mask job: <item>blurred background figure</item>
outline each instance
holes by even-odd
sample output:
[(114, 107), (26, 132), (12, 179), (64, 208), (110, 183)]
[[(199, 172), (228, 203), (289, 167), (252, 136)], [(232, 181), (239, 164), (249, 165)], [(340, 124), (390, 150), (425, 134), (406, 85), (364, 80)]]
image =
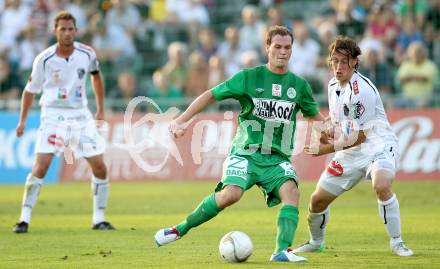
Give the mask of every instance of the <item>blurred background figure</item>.
[(240, 47), (244, 50), (254, 50), (260, 52), (262, 48), (264, 43), (263, 39), (266, 26), (264, 22), (259, 18), (259, 13), (258, 9), (254, 6), (250, 5), (246, 5), (242, 10), (241, 15), (242, 15), (243, 25), (240, 29), (239, 35), (240, 43)]
[(223, 58), (225, 67), (225, 72), (228, 77), (232, 76), (234, 74), (239, 71), (240, 67), (240, 56), (243, 51), (240, 45), (240, 41), (239, 28), (232, 26), (230, 26), (225, 29), (224, 34), (224, 41), (219, 45), (218, 54)]
[(377, 87), (381, 95), (392, 94), (393, 92), (393, 83), (392, 72), (390, 66), (384, 61), (380, 59), (379, 53), (380, 53), (377, 49), (371, 48), (369, 49), (363, 50), (363, 56), (359, 70), (361, 74), (369, 78), (373, 84)]
[(428, 105), (430, 99), (433, 95), (434, 91), (434, 87), (438, 78), (438, 68), (432, 61), (427, 58), (427, 50), (423, 43), (417, 42), (409, 44), (408, 51), (408, 60), (404, 61), (398, 70), (397, 77), (400, 83), (403, 96), (407, 98), (408, 102), (407, 105), (410, 106), (423, 107)]
[(17, 63), (19, 55), (15, 49), (17, 47), (17, 43), (22, 32), (26, 27), (28, 22), (28, 18), (30, 14), (30, 10), (29, 6), (24, 5), (20, 0), (5, 0), (5, 8), (1, 14), (0, 19), (0, 55), (7, 55), (9, 61), (13, 63)]
[(166, 6), (167, 10), (170, 16), (174, 16), (177, 23), (187, 31), (189, 38), (185, 41), (189, 42), (189, 47), (192, 49), (196, 48), (197, 44), (197, 37), (200, 30), (201, 29), (208, 26), (210, 22), (209, 14), (206, 8), (203, 4), (203, 0), (166, 0)]
[(259, 56), (257, 52), (253, 50), (249, 50), (244, 52), (240, 55), (240, 64), (241, 68), (251, 68), (256, 66), (260, 64)]
[(225, 69), (224, 62), (222, 58), (218, 56), (212, 56), (209, 60), (209, 71), (208, 88), (212, 88), (217, 85), (223, 82), (227, 77), (225, 73)]
[(203, 54), (199, 51), (194, 51), (189, 58), (189, 69), (187, 78), (184, 89), (185, 95), (189, 97), (195, 97), (208, 90), (209, 80), (209, 71), (208, 64)]
[[(152, 80), (152, 87), (148, 91), (148, 97), (152, 98), (158, 105), (163, 112), (167, 110), (173, 106), (178, 106), (180, 100), (183, 96), (182, 90), (177, 88), (169, 83), (169, 78), (162, 70), (158, 69), (153, 73)], [(180, 106), (179, 109), (183, 109)]]
[(110, 26), (116, 25), (123, 29), (128, 33), (131, 38), (134, 38), (137, 31), (137, 27), (141, 24), (141, 17), (139, 11), (130, 1), (126, 0), (111, 0), (111, 7), (108, 11), (106, 15), (106, 25)]
[(20, 103), (16, 102), (9, 102), (11, 101), (18, 100), (21, 92), (24, 86), (19, 77), (13, 71), (7, 59), (0, 57), (0, 109), (18, 109)]
[(139, 88), (136, 77), (132, 72), (127, 71), (119, 74), (117, 78), (117, 82), (116, 87), (109, 89), (108, 96), (114, 100), (119, 100), (124, 102), (125, 106), (121, 106), (117, 104), (112, 104), (112, 108), (115, 110), (124, 111), (127, 104), (134, 98), (138, 96), (146, 96), (147, 92), (145, 90), (144, 92)]
[(197, 51), (199, 51), (207, 62), (211, 56), (215, 55), (216, 54), (218, 50), (217, 41), (215, 35), (210, 29), (206, 28), (200, 31), (198, 37), (198, 47)]
[(316, 68), (319, 56), (319, 43), (310, 37), (308, 27), (303, 20), (296, 20), (293, 26), (293, 30), (294, 40), (293, 44), (292, 55), (289, 64), (289, 69), (294, 73), (307, 79), (313, 79), (316, 74)]
[[(293, 54), (289, 69), (308, 80), (319, 104), (326, 106), (327, 100), (326, 86), (332, 75), (328, 67), (327, 48), (337, 35), (348, 35), (357, 41), (362, 50), (361, 65), (362, 71), (372, 78), (376, 78), (375, 83), (385, 95), (384, 104), (407, 105), (406, 101), (398, 102), (401, 97), (397, 72), (407, 57), (408, 46), (414, 42), (423, 42), (427, 51), (427, 59), (432, 60), (438, 69), (440, 62), (440, 0), (320, 0), (310, 1), (254, 0), (221, 1), (213, 0), (25, 0), (0, 0), (0, 56), (6, 59), (11, 70), (23, 83), (27, 80), (35, 52), (53, 43), (52, 16), (64, 8), (76, 16), (78, 31), (77, 40), (91, 45), (97, 53), (109, 89), (116, 85), (120, 73), (128, 72), (133, 74), (141, 88), (152, 81), (153, 73), (159, 69), (166, 74), (170, 84), (190, 97), (201, 90), (202, 84), (210, 87), (236, 73), (243, 67), (252, 67), (265, 61), (264, 36), (267, 27), (274, 25), (284, 25), (294, 32)], [(196, 51), (204, 57), (204, 65), (190, 61), (189, 55)], [(440, 95), (433, 94), (431, 99), (440, 104)], [(86, 93), (91, 94), (91, 83), (87, 82)], [(434, 92), (440, 92), (439, 86), (434, 83)], [(198, 71), (203, 79), (193, 79)], [(199, 85), (191, 89), (187, 86), (194, 83)], [(181, 103), (186, 104), (188, 99), (182, 98)]]
[(397, 38), (397, 42), (394, 55), (394, 60), (396, 64), (401, 64), (404, 59), (405, 52), (411, 43), (416, 42), (424, 42), (423, 34), (417, 26), (413, 19), (410, 17), (404, 17), (402, 24), (402, 30)]
[(170, 84), (178, 88), (183, 90), (188, 76), (187, 54), (188, 48), (184, 43), (180, 42), (172, 42), (168, 47), (168, 60), (163, 68), (163, 72), (166, 74), (170, 81)]

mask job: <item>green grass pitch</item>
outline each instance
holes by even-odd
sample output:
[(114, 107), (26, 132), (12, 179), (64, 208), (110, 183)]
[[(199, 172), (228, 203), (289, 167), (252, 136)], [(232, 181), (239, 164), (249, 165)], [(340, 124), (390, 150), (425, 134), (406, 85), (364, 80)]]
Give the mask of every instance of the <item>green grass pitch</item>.
[[(256, 187), (247, 192), (239, 203), (227, 209), (213, 220), (189, 232), (186, 237), (170, 245), (157, 248), (153, 240), (154, 233), (160, 228), (172, 225), (180, 221), (208, 194), (213, 190), (215, 183), (180, 182), (176, 183), (112, 183), (107, 218), (117, 227), (118, 231), (91, 231), (91, 199), (90, 184), (73, 183), (43, 186), (28, 234), (12, 234), (12, 227), (19, 215), (23, 186), (0, 186), (0, 268), (82, 268), (293, 268), (440, 268), (440, 182), (395, 182), (394, 189), (398, 195), (401, 207), (403, 235), (407, 243), (415, 252), (415, 256), (407, 258), (394, 256), (390, 251), (385, 228), (378, 215), (376, 199), (369, 182), (364, 182), (338, 199), (333, 205), (327, 233), (327, 248), (325, 252), (304, 255), (310, 261), (300, 264), (272, 263), (268, 261), (273, 250), (276, 230), (275, 223), (279, 207), (267, 209), (261, 193)], [(250, 236), (254, 244), (254, 253), (247, 262), (240, 264), (229, 264), (223, 261), (218, 253), (218, 242), (223, 235), (232, 230), (242, 230)], [(308, 239), (307, 220), (307, 201), (316, 183), (302, 182), (301, 187), (300, 220), (294, 246)]]

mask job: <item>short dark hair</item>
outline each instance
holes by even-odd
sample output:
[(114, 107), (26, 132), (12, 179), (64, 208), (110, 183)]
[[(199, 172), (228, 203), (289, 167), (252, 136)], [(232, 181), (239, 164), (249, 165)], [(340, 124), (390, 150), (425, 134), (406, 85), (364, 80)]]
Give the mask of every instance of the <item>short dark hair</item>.
[(284, 26), (280, 26), (276, 25), (277, 26), (271, 26), (266, 33), (266, 45), (271, 45), (272, 39), (275, 35), (286, 36), (290, 36), (291, 38), (291, 43), (293, 43), (294, 39), (293, 35), (289, 30), (288, 28)]
[(72, 20), (74, 24), (75, 28), (76, 28), (76, 20), (75, 18), (72, 14), (67, 11), (63, 10), (64, 11), (61, 11), (55, 16), (54, 21), (54, 26), (56, 29), (60, 20)]
[[(361, 55), (361, 50), (360, 48), (354, 40), (348, 37), (342, 36), (337, 36), (335, 40), (330, 44), (328, 48), (329, 50), (329, 54), (328, 61), (330, 62), (332, 56), (337, 52), (353, 59), (357, 59), (358, 56)], [(358, 64), (358, 62), (355, 67), (357, 70)]]

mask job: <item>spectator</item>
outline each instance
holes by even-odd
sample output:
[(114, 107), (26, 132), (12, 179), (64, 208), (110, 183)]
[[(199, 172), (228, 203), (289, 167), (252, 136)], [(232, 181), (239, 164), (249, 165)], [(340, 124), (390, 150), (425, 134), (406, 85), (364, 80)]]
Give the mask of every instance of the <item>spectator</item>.
[(187, 80), (188, 74), (188, 67), (186, 63), (187, 59), (187, 47), (184, 43), (178, 42), (172, 42), (168, 47), (168, 61), (163, 68), (163, 71), (168, 78), (169, 76), (170, 84), (175, 87), (184, 90), (184, 85)]
[[(0, 55), (8, 53), (17, 46), (17, 40), (21, 33), (27, 25), (30, 12), (30, 8), (22, 4), (20, 0), (7, 0), (5, 8), (2, 13), (0, 17)], [(10, 60), (17, 61), (18, 55), (11, 55)]]
[(433, 1), (432, 7), (428, 11), (426, 18), (425, 30), (424, 31), (427, 44), (430, 53), (429, 54), (430, 56), (439, 67), (440, 63), (440, 1)]
[(212, 88), (216, 86), (222, 82), (227, 78), (225, 73), (225, 69), (224, 62), (222, 58), (218, 56), (212, 56), (209, 60), (209, 71), (208, 88)]
[(25, 74), (30, 74), (30, 73), (34, 59), (41, 51), (45, 49), (46, 45), (46, 42), (38, 38), (37, 33), (37, 29), (33, 25), (29, 25), (24, 31), (23, 35), (23, 39), (19, 45), (19, 49), (18, 47), (20, 57), (19, 62), (19, 71)]
[(208, 89), (209, 77), (209, 68), (207, 68), (207, 62), (204, 57), (202, 53), (198, 51), (194, 51), (189, 57), (190, 67), (188, 72), (188, 76), (184, 87), (185, 91), (185, 95), (189, 97), (194, 97), (199, 95)]
[[(317, 29), (317, 33), (319, 45), (319, 49), (320, 48), (316, 66), (316, 79), (320, 85), (327, 85), (329, 80), (334, 76), (331, 70), (328, 65), (328, 48), (333, 41), (336, 37), (337, 33), (336, 26), (332, 21), (328, 20), (320, 23)], [(317, 93), (321, 93), (326, 99), (328, 95), (326, 87), (322, 87), (320, 92), (318, 89), (320, 88), (311, 89)], [(319, 100), (319, 104), (322, 106), (327, 106), (327, 99)]]
[[(21, 80), (12, 70), (8, 60), (3, 57), (0, 57), (0, 100), (18, 100), (20, 94), (23, 87)], [(12, 106), (14, 103), (9, 103), (5, 104), (1, 104), (2, 108), (5, 105)]]
[(43, 42), (46, 47), (49, 35), (48, 34), (49, 22), (48, 20), (51, 13), (49, 4), (48, 0), (37, 0), (33, 2), (33, 3), (29, 17), (29, 23), (34, 29), (36, 38)]
[(124, 111), (125, 107), (131, 100), (137, 96), (145, 95), (146, 94), (141, 92), (136, 82), (137, 81), (134, 74), (131, 72), (123, 72), (118, 75), (117, 80), (117, 87), (110, 90), (107, 96), (118, 102), (113, 104), (112, 109), (117, 110)]
[(109, 62), (115, 66), (118, 66), (125, 69), (128, 66), (132, 66), (133, 62), (136, 57), (136, 50), (132, 39), (127, 32), (125, 32), (123, 28), (115, 24), (107, 25), (100, 15), (101, 14), (96, 14), (91, 20), (91, 31), (95, 34), (92, 38), (92, 45), (95, 49), (100, 60), (104, 63)]
[(364, 55), (363, 61), (361, 61), (360, 73), (365, 76), (369, 78), (373, 84), (377, 87), (382, 94), (392, 94), (393, 92), (392, 83), (393, 85), (393, 80), (392, 76), (391, 69), (384, 61), (380, 59), (380, 52), (376, 49), (371, 48), (362, 50)]
[(177, 102), (182, 99), (183, 95), (182, 91), (169, 83), (169, 78), (163, 71), (159, 69), (154, 72), (152, 76), (153, 82), (152, 88), (149, 90), (148, 95), (149, 97), (153, 98), (153, 100), (157, 102), (161, 110), (165, 111), (172, 106), (178, 106)]
[(367, 32), (373, 37), (377, 39), (381, 40), (385, 47), (394, 47), (396, 39), (400, 31), (399, 22), (395, 19), (395, 15), (390, 5), (382, 4), (373, 9), (369, 18), (369, 22)]
[(409, 105), (421, 106), (425, 106), (428, 104), (429, 98), (433, 95), (434, 87), (438, 74), (438, 70), (435, 64), (431, 60), (427, 59), (427, 51), (423, 43), (415, 42), (408, 47), (408, 53), (409, 59), (402, 64), (398, 70), (397, 76), (401, 85), (403, 96), (409, 98)]
[(240, 46), (239, 35), (239, 29), (233, 26), (230, 26), (225, 29), (224, 35), (226, 40), (222, 42), (219, 47), (218, 54), (223, 58), (225, 67), (225, 72), (227, 77), (231, 76), (240, 70), (240, 56), (243, 51)]
[(242, 10), (242, 18), (244, 25), (240, 29), (240, 47), (244, 50), (254, 50), (259, 52), (262, 50), (264, 33), (266, 28), (264, 22), (259, 19), (259, 15), (258, 10), (255, 6), (250, 5), (246, 5)]
[(203, 4), (203, 0), (167, 0), (166, 3), (167, 10), (170, 14), (174, 14), (178, 25), (180, 24), (183, 28), (188, 30), (189, 36), (190, 37), (189, 44), (189, 48), (195, 48), (197, 44), (197, 40), (198, 34), (201, 28), (209, 26), (210, 21), (208, 12), (206, 8)]
[(285, 19), (282, 10), (278, 7), (274, 6), (270, 8), (269, 9), (267, 13), (267, 25), (268, 27), (278, 25), (287, 27), (291, 32), (292, 30), (292, 21), (288, 19)]
[(240, 64), (241, 68), (251, 68), (256, 66), (260, 64), (259, 56), (257, 52), (253, 50), (249, 50), (244, 52), (240, 55)]
[(397, 43), (395, 48), (394, 55), (395, 63), (398, 64), (402, 63), (405, 52), (409, 45), (414, 42), (424, 42), (423, 34), (417, 27), (415, 23), (410, 17), (406, 17), (403, 22), (402, 29), (403, 30), (399, 35), (397, 39)]
[(309, 35), (309, 31), (304, 21), (296, 21), (293, 27), (294, 29), (294, 33), (293, 52), (289, 63), (289, 67), (290, 71), (298, 75), (303, 77), (310, 78), (314, 77), (316, 73), (316, 69), (319, 56), (319, 43), (313, 39)]
[(337, 2), (337, 6), (336, 13), (338, 34), (352, 37), (356, 39), (360, 38), (363, 34), (365, 30), (365, 24), (361, 17), (353, 16), (356, 14), (354, 8), (354, 0), (341, 0)]
[(128, 32), (131, 38), (135, 36), (137, 29), (141, 23), (141, 17), (139, 12), (135, 6), (126, 0), (111, 0), (112, 5), (110, 9), (106, 15), (106, 23), (109, 27), (114, 24), (124, 29), (124, 31)]
[(208, 62), (209, 58), (217, 53), (218, 48), (216, 38), (214, 34), (210, 29), (206, 28), (199, 32), (199, 46), (198, 50), (203, 56), (206, 62)]
[(396, 7), (398, 18), (401, 25), (402, 25), (407, 18), (408, 18), (415, 22), (415, 24), (418, 29), (422, 29), (422, 28), (424, 24), (425, 17), (427, 10), (427, 4), (425, 0), (402, 0), (397, 2)]

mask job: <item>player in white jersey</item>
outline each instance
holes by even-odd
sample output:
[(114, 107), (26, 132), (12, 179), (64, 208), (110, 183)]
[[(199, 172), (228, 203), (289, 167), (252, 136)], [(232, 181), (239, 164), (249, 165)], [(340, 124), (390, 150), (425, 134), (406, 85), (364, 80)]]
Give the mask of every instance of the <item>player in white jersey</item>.
[(311, 196), (308, 220), (311, 239), (304, 244), (293, 250), (294, 253), (309, 252), (319, 252), (324, 250), (325, 229), (329, 219), (329, 206), (338, 196), (351, 189), (364, 178), (371, 179), (373, 188), (377, 195), (379, 212), (381, 218), (385, 225), (390, 237), (390, 246), (393, 252), (400, 256), (410, 256), (414, 253), (405, 246), (401, 236), (400, 213), (399, 203), (391, 188), (399, 158), (397, 139), (388, 122), (380, 96), (377, 89), (370, 80), (357, 72), (361, 51), (357, 44), (352, 39), (345, 37), (338, 37), (330, 46), (329, 64), (335, 77), (329, 82), (328, 88), (331, 128), (326, 131), (326, 141), (318, 146), (305, 146), (305, 152), (316, 156), (336, 152), (330, 163), (321, 176), (315, 191)]
[(54, 30), (57, 40), (56, 44), (46, 49), (35, 58), (32, 71), (22, 96), (20, 118), (16, 130), (17, 137), (23, 136), (26, 120), (36, 94), (43, 92), (40, 100), (41, 110), (41, 118), (40, 127), (38, 131), (35, 151), (36, 157), (31, 173), (27, 176), (20, 219), (13, 229), (14, 233), (27, 233), (32, 210), (36, 203), (45, 176), (53, 158), (54, 154), (59, 154), (65, 150), (78, 157), (85, 157), (92, 169), (93, 215), (93, 230), (114, 230), (113, 226), (105, 220), (104, 212), (107, 205), (109, 190), (109, 181), (107, 177), (107, 169), (103, 159), (105, 144), (98, 132), (92, 115), (88, 109), (85, 88), (87, 74), (91, 73), (92, 83), (96, 99), (97, 109), (95, 117), (97, 121), (103, 120), (104, 108), (104, 86), (99, 70), (99, 64), (93, 49), (74, 40), (76, 30), (76, 20), (70, 13), (63, 11), (54, 18)]

